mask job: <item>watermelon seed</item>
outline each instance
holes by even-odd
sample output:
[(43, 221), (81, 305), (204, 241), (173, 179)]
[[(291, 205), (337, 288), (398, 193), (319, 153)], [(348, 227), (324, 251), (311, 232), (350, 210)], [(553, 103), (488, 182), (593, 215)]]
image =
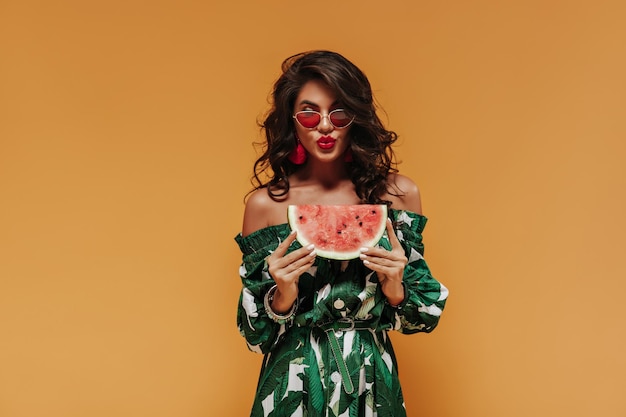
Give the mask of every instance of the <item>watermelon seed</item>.
[(359, 227), (362, 227), (363, 223), (364, 222), (359, 222)]

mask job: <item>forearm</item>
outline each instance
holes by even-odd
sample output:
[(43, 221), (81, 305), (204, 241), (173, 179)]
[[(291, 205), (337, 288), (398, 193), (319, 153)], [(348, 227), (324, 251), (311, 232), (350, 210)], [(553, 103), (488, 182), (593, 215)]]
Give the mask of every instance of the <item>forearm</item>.
[(293, 307), (297, 299), (298, 294), (298, 290), (297, 285), (292, 285), (282, 291), (280, 287), (277, 287), (273, 295), (272, 300), (270, 305), (272, 310), (276, 313), (281, 315), (289, 312)]
[(385, 280), (381, 285), (383, 293), (385, 296), (388, 304), (392, 306), (397, 306), (401, 304), (405, 299), (405, 289), (403, 283), (398, 281), (391, 281)]

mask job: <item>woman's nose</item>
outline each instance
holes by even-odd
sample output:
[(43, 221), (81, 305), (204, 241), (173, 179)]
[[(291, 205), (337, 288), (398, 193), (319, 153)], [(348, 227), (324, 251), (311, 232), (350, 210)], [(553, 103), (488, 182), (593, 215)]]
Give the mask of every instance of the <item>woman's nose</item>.
[(319, 124), (318, 126), (318, 130), (324, 132), (333, 131), (334, 127), (330, 121), (330, 115), (328, 114), (324, 114), (326, 115), (321, 115), (321, 119)]

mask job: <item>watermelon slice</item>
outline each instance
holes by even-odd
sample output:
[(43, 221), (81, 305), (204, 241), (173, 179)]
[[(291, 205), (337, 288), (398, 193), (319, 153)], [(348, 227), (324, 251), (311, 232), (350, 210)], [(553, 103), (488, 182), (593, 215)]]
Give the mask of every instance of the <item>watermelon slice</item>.
[(386, 228), (387, 212), (387, 206), (383, 205), (361, 204), (363, 205), (289, 205), (288, 210), (288, 219), (290, 227), (297, 232), (297, 240), (304, 246), (315, 244), (317, 256), (330, 259), (343, 260), (358, 258), (362, 247), (373, 247), (381, 238)]

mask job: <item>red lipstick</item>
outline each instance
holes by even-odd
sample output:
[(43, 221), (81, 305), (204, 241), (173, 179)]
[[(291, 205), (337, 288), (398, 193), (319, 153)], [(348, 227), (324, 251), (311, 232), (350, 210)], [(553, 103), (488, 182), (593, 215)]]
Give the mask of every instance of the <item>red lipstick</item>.
[(330, 136), (323, 136), (318, 139), (317, 144), (321, 149), (326, 150), (332, 149), (335, 145), (336, 141), (336, 139)]

